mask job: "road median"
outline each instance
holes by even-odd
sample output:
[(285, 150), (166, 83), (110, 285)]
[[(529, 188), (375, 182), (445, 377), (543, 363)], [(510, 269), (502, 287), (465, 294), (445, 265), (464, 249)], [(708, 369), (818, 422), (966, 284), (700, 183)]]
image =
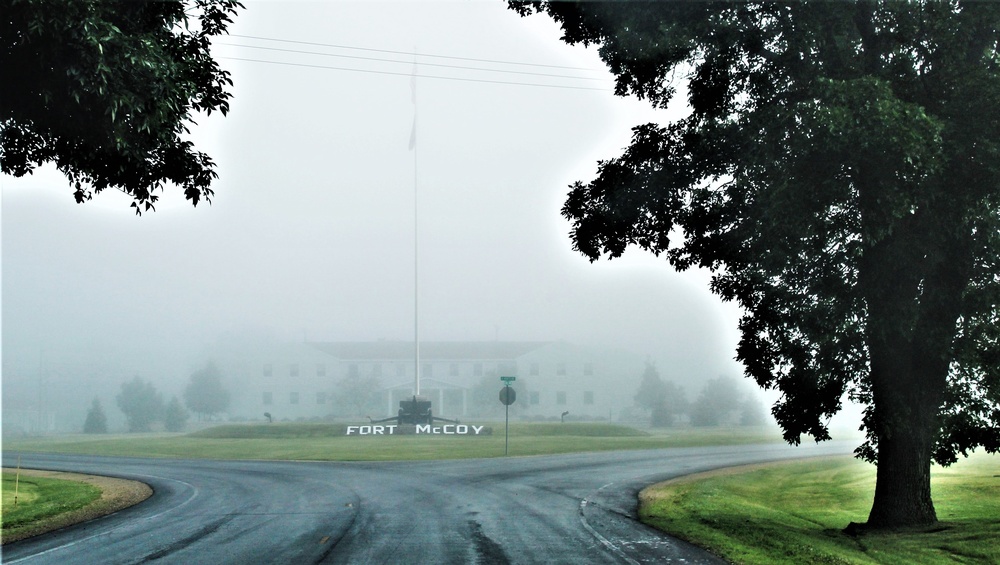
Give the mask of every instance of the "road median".
[[(91, 502), (80, 508), (41, 516), (28, 522), (8, 526), (6, 519), (0, 535), (0, 544), (6, 544), (107, 515), (129, 507), (145, 500), (151, 496), (153, 492), (149, 486), (141, 482), (115, 478), (54, 471), (27, 469), (19, 469), (20, 480), (23, 481), (27, 478), (40, 478), (74, 482), (91, 485), (100, 489), (101, 495)], [(3, 468), (4, 475), (19, 473), (15, 468)], [(4, 489), (8, 488), (5, 480)]]

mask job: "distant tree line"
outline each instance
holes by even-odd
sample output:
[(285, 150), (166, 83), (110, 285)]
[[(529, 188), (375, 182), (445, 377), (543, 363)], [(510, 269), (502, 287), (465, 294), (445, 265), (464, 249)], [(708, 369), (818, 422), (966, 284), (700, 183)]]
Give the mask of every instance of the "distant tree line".
[(634, 398), (636, 405), (649, 413), (649, 422), (652, 427), (671, 427), (685, 423), (700, 427), (725, 426), (758, 426), (766, 422), (764, 409), (759, 399), (733, 378), (722, 376), (707, 381), (694, 402), (688, 402), (684, 389), (671, 381), (662, 379), (654, 364), (647, 363), (639, 388)]
[[(125, 417), (128, 431), (132, 433), (153, 431), (156, 423), (162, 424), (162, 429), (171, 432), (179, 432), (184, 430), (191, 412), (197, 414), (199, 420), (209, 420), (228, 409), (230, 398), (229, 392), (223, 387), (221, 374), (214, 363), (208, 362), (206, 366), (192, 373), (190, 380), (183, 393), (184, 403), (175, 395), (169, 402), (164, 402), (163, 396), (152, 383), (138, 376), (122, 384), (115, 402)], [(87, 414), (83, 429), (84, 433), (97, 434), (109, 432), (107, 416), (99, 399), (95, 397)]]

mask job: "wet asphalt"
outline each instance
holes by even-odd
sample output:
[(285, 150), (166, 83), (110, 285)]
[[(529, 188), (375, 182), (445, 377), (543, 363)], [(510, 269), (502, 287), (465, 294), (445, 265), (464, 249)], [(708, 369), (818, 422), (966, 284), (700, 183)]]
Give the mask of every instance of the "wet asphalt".
[[(2, 547), (3, 564), (240, 564), (273, 563), (442, 564), (725, 563), (705, 551), (648, 528), (636, 519), (637, 494), (645, 486), (669, 478), (722, 467), (784, 459), (850, 453), (853, 445), (843, 441), (808, 446), (762, 445), (629, 451), (469, 460), (375, 463), (232, 461), (125, 458), (20, 453), (22, 467), (101, 474), (143, 481), (152, 486), (155, 494), (143, 503), (115, 514)], [(4, 465), (13, 460), (12, 454), (4, 453)]]

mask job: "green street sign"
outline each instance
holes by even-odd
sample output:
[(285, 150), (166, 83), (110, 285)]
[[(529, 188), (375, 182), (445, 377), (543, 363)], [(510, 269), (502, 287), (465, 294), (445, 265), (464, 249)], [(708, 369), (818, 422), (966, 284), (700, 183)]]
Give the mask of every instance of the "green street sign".
[(512, 382), (516, 380), (516, 376), (502, 376), (501, 375), (500, 380), (504, 382)]

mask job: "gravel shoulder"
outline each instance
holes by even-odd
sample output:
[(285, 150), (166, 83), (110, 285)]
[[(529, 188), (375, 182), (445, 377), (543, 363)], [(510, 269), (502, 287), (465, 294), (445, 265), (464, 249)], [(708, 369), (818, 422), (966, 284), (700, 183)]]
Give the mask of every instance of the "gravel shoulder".
[[(91, 484), (101, 489), (102, 493), (100, 498), (83, 508), (53, 516), (34, 524), (3, 531), (0, 544), (5, 544), (41, 534), (104, 516), (132, 506), (149, 498), (154, 493), (149, 486), (140, 482), (108, 477), (53, 471), (26, 469), (21, 468), (19, 473), (23, 476), (29, 476), (76, 481)], [(11, 468), (4, 468), (4, 472), (16, 472)]]

